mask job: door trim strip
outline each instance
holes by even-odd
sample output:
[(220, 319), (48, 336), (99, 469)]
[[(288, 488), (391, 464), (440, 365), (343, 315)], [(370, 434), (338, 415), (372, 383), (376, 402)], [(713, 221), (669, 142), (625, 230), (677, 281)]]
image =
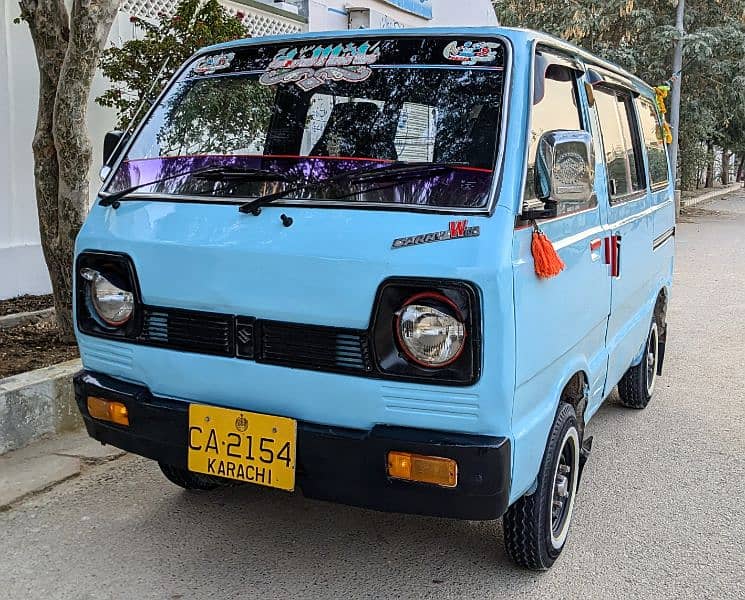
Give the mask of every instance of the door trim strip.
[(653, 240), (653, 250), (656, 250), (666, 242), (666, 241), (675, 236), (676, 229), (673, 225), (673, 227), (669, 229), (659, 236)]

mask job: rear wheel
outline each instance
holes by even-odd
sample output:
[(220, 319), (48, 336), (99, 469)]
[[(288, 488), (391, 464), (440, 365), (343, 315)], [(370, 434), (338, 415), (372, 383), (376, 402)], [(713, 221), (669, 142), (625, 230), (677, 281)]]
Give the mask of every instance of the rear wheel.
[(626, 406), (631, 408), (642, 409), (646, 407), (654, 392), (657, 376), (660, 346), (659, 333), (659, 326), (655, 317), (651, 324), (642, 360), (639, 364), (630, 368), (624, 375), (618, 385), (619, 395), (622, 403)]
[(534, 493), (522, 497), (509, 508), (503, 519), (504, 536), (507, 553), (518, 565), (534, 570), (545, 570), (551, 567), (560, 554), (566, 542), (573, 512), (580, 471), (580, 456), (581, 446), (575, 412), (570, 404), (561, 403), (551, 430)]
[(178, 486), (188, 490), (196, 490), (207, 491), (215, 489), (222, 484), (217, 478), (192, 472), (185, 469), (159, 462), (160, 469), (168, 480)]

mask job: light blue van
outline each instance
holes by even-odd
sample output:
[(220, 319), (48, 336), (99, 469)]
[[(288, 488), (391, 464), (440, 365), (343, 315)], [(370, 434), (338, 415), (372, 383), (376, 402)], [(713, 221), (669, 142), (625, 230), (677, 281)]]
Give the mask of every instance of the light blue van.
[[(674, 251), (674, 202), (663, 129), (653, 90), (634, 76), (564, 42), (531, 31), (481, 28), (342, 32), (247, 40), (205, 48), (183, 66), (133, 132), (108, 134), (104, 186), (76, 242), (76, 328), (84, 369), (76, 378), (76, 396), (89, 433), (96, 439), (158, 461), (166, 477), (183, 488), (207, 490), (233, 479), (302, 493), (306, 496), (381, 510), (477, 520), (503, 518), (507, 553), (519, 564), (534, 569), (550, 568), (565, 544), (582, 468), (591, 448), (584, 427), (617, 385), (623, 404), (643, 409), (651, 398), (663, 362)], [(565, 266), (555, 277), (538, 277), (531, 246), (540, 227)]]

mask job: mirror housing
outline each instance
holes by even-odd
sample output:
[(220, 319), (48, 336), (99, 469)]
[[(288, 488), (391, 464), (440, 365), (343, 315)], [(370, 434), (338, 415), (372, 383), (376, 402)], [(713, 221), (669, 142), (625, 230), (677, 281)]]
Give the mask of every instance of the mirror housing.
[(117, 130), (107, 132), (104, 138), (103, 151), (103, 166), (111, 166), (118, 156), (128, 137), (125, 131), (118, 131)]
[(524, 210), (522, 216), (525, 220), (552, 218), (569, 211), (560, 210), (560, 205), (580, 205), (587, 204), (594, 194), (594, 166), (595, 162), (592, 135), (585, 131), (574, 131), (557, 130), (547, 132), (539, 139), (536, 155), (535, 174), (535, 189), (537, 198), (545, 204), (543, 209)]

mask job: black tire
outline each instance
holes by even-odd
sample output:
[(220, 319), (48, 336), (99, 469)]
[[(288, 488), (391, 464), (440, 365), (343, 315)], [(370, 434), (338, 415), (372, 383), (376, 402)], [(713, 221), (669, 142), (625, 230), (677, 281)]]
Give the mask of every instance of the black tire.
[(657, 377), (657, 366), (659, 359), (659, 338), (661, 327), (655, 316), (652, 321), (645, 346), (643, 358), (639, 365), (633, 366), (625, 373), (618, 385), (619, 396), (622, 404), (627, 407), (637, 409), (645, 409), (653, 395)]
[(209, 491), (220, 487), (221, 483), (218, 478), (213, 477), (196, 473), (177, 467), (159, 462), (160, 469), (168, 480), (178, 486), (187, 490), (192, 490)]
[[(514, 562), (523, 567), (533, 570), (546, 570), (552, 566), (565, 545), (574, 507), (580, 471), (580, 457), (581, 445), (575, 412), (572, 406), (561, 402), (549, 435), (535, 490), (532, 494), (524, 496), (510, 506), (503, 519), (504, 538), (507, 553)], [(561, 509), (554, 505), (557, 501), (561, 503)], [(574, 455), (569, 460), (570, 452)]]

